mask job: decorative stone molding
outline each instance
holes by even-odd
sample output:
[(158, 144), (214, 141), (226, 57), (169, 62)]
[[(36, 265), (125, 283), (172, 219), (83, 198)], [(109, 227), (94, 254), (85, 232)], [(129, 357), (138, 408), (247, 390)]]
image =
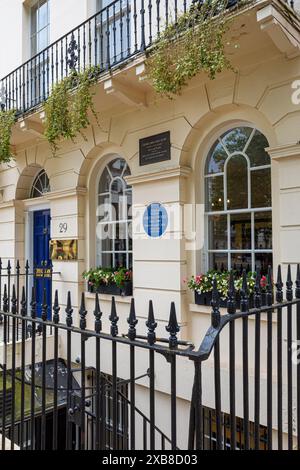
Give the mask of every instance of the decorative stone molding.
[(179, 178), (181, 177), (186, 178), (191, 174), (192, 170), (190, 167), (184, 166), (179, 166), (171, 168), (166, 168), (159, 171), (152, 172), (133, 175), (125, 178), (128, 184), (132, 186), (137, 184), (141, 184), (154, 181), (167, 179), (174, 178)]
[(291, 24), (291, 19), (287, 19), (282, 12), (277, 9), (273, 4), (268, 4), (268, 5), (257, 11), (257, 20), (260, 25), (262, 31), (265, 31), (279, 50), (289, 58), (293, 58), (296, 56), (300, 55), (300, 32), (295, 24), (294, 28)]
[(300, 158), (300, 143), (295, 143), (297, 144), (287, 144), (289, 145), (280, 146), (272, 148), (267, 148), (266, 150), (269, 154), (272, 160), (278, 160), (284, 158)]

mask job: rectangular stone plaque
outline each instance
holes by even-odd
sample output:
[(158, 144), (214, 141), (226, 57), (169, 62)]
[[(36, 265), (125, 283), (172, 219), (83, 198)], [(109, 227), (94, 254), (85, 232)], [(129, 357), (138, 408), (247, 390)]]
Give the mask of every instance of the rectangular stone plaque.
[(140, 140), (139, 144), (140, 166), (142, 166), (169, 160), (171, 159), (171, 150), (170, 135), (170, 131), (168, 131), (163, 133), (148, 137)]

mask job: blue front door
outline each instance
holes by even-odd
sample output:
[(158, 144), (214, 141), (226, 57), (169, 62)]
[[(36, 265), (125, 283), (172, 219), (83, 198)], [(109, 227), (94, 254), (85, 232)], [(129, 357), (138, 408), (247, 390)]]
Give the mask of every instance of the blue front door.
[(37, 314), (40, 318), (42, 312), (43, 294), (44, 289), (46, 289), (46, 296), (48, 308), (48, 319), (51, 319), (51, 296), (52, 298), (51, 287), (52, 282), (51, 275), (51, 262), (49, 256), (50, 228), (50, 210), (45, 210), (34, 212), (33, 248), (34, 256), (34, 282), (36, 290), (37, 310)]

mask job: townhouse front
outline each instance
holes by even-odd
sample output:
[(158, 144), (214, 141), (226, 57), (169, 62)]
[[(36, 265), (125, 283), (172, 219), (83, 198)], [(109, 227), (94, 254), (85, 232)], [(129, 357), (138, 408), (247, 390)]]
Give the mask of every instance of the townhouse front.
[[(61, 142), (55, 157), (43, 136), (45, 115), (39, 85), (35, 84), (34, 96), (24, 90), (28, 85), (27, 73), (32, 67), (32, 62), (11, 76), (9, 72), (48, 47), (49, 56), (70, 40), (58, 39), (81, 23), (94, 34), (95, 13), (99, 11), (113, 15), (109, 2), (39, 0), (35, 1), (1, 0), (0, 10), (4, 25), (1, 29), (0, 61), (2, 106), (21, 108), (11, 137), (15, 160), (0, 169), (0, 256), (4, 267), (9, 259), (14, 267), (18, 259), (23, 267), (27, 259), (32, 267), (50, 266), (49, 244), (76, 245), (75, 252), (64, 260), (52, 253), (53, 279), (46, 285), (49, 298), (58, 289), (62, 315), (66, 306), (67, 294), (71, 292), (76, 324), (82, 291), (86, 292), (87, 328), (94, 329), (95, 294), (89, 291), (82, 272), (96, 266), (111, 267), (124, 266), (133, 272), (133, 294), (139, 323), (136, 328), (142, 332), (148, 313), (148, 301), (153, 301), (159, 336), (164, 336), (169, 317), (170, 303), (175, 302), (182, 339), (191, 341), (198, 346), (210, 324), (210, 306), (196, 304), (185, 280), (214, 268), (231, 269), (240, 266), (265, 273), (269, 265), (282, 265), (285, 273), (289, 263), (294, 273), (300, 260), (299, 176), (300, 172), (300, 100), (299, 96), (300, 60), (300, 1), (260, 0), (240, 8), (226, 37), (228, 53), (235, 70), (222, 73), (213, 81), (203, 73), (192, 79), (181, 95), (171, 100), (157, 95), (147, 74), (144, 52), (141, 48), (141, 11), (145, 12), (146, 47), (149, 39), (149, 21), (151, 17), (153, 37), (157, 32), (154, 2), (136, 0), (120, 7), (116, 1), (114, 11), (125, 8), (124, 19), (128, 19), (130, 53), (125, 57), (120, 19), (115, 22), (117, 49), (108, 53), (113, 65), (102, 73), (95, 87), (94, 104), (99, 117), (98, 123), (91, 114), (89, 127), (72, 142)], [(188, 362), (177, 378), (178, 426), (178, 446), (186, 447), (186, 435), (180, 430), (187, 428), (193, 366)], [(168, 436), (169, 424), (166, 418), (165, 405), (169, 392), (163, 364), (156, 374), (156, 423)], [(131, 296), (116, 296), (120, 330), (126, 330)], [(104, 329), (108, 331), (112, 296), (100, 293)], [(146, 378), (141, 381), (136, 400), (141, 410), (145, 411), (148, 382)], [(209, 393), (212, 370), (207, 366), (204, 405), (214, 409), (213, 394)], [(118, 362), (118, 377), (128, 379), (128, 358), (125, 354)], [(74, 53), (83, 61), (82, 30), (74, 29), (76, 41), (81, 37), (81, 48)], [(105, 373), (111, 373), (110, 352), (103, 351)], [(60, 71), (61, 54), (50, 67), (49, 89), (56, 65)], [(142, 355), (138, 365), (141, 375), (147, 367)], [(14, 103), (7, 102), (7, 95), (15, 87)], [(172, 8), (183, 9), (183, 2), (172, 3)], [(107, 210), (108, 202), (115, 208), (114, 216)], [(228, 413), (229, 405), (226, 397), (222, 410)], [(72, 352), (74, 363), (80, 352), (75, 348)], [(89, 350), (89, 361), (93, 364), (95, 352)], [(261, 424), (266, 425), (266, 414), (262, 410)], [(254, 324), (249, 324), (249, 335), (254, 335)], [(226, 371), (229, 362), (224, 358), (222, 369)], [(254, 344), (248, 354), (254, 357)], [(237, 357), (237, 364), (242, 365), (242, 357)], [(240, 408), (236, 415), (243, 417)], [(274, 418), (274, 437), (277, 432)]]

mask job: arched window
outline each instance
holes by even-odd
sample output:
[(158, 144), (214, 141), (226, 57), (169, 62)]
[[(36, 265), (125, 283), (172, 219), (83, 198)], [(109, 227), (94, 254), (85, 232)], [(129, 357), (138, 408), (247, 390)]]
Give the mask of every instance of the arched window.
[(240, 268), (241, 265), (253, 271), (259, 267), (264, 273), (272, 262), (272, 212), (271, 189), (271, 165), (270, 158), (265, 150), (269, 145), (267, 139), (256, 129), (249, 127), (237, 127), (226, 132), (214, 144), (207, 159), (205, 172), (206, 188), (206, 210), (208, 233), (207, 237), (209, 260), (209, 268), (226, 269)]
[(132, 248), (131, 225), (132, 188), (128, 186), (124, 178), (130, 175), (130, 170), (125, 160), (121, 158), (116, 158), (107, 165), (100, 176), (97, 197), (97, 246), (96, 250), (97, 258), (97, 265), (104, 267), (122, 267), (132, 268)]
[(45, 194), (49, 192), (50, 192), (50, 182), (47, 174), (45, 170), (41, 170), (35, 178), (31, 189), (30, 198), (36, 198), (41, 197)]

